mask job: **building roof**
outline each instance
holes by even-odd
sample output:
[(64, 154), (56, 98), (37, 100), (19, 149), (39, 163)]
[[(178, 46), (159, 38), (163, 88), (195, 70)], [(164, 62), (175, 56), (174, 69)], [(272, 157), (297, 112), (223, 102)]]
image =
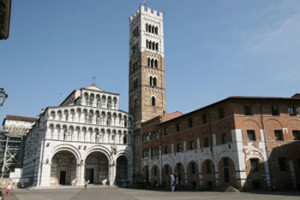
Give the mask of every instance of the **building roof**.
[(223, 103), (233, 100), (250, 101), (289, 101), (293, 101), (300, 102), (300, 94), (297, 93), (291, 97), (266, 97), (240, 96), (231, 96), (229, 97), (216, 102), (203, 107), (190, 112), (185, 114), (161, 123), (160, 124), (168, 123), (168, 122), (177, 120), (178, 119), (186, 116), (197, 112), (217, 105)]
[(16, 120), (23, 121), (35, 122), (37, 119), (38, 118), (30, 117), (21, 116), (11, 115), (6, 115), (6, 119)]
[(103, 90), (102, 89), (98, 87), (93, 83), (92, 85), (81, 89), (86, 89), (91, 90), (103, 92)]
[(10, 115), (6, 115), (6, 117), (3, 121), (2, 125), (4, 125), (4, 124), (7, 119), (11, 120), (20, 121), (34, 122), (39, 118), (29, 117), (22, 116)]

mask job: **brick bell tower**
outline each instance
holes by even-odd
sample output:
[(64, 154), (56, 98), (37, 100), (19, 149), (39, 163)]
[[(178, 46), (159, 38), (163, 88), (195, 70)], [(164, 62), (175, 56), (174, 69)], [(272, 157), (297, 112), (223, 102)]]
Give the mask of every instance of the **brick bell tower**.
[(134, 168), (135, 176), (134, 178), (137, 182), (141, 173), (141, 164), (140, 166), (142, 152), (141, 123), (163, 114), (166, 109), (165, 100), (165, 82), (164, 59), (164, 44), (163, 21), (163, 13), (146, 7), (145, 5), (141, 5), (139, 8), (129, 20), (130, 22), (130, 39), (129, 46), (130, 44), (129, 67), (129, 113), (133, 115), (134, 119), (134, 125), (135, 129), (134, 134)]

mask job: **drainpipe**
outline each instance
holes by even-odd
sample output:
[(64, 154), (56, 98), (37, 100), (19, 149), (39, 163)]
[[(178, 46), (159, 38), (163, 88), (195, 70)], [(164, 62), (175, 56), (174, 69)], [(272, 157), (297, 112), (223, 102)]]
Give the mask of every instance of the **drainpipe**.
[[(208, 116), (209, 128), (209, 132), (211, 141), (210, 144), (210, 148), (212, 157), (212, 161), (214, 165), (214, 161), (213, 146), (213, 141), (212, 130), (212, 126), (211, 113), (215, 113), (212, 111), (210, 112), (208, 112)], [(216, 166), (214, 166), (214, 175), (215, 187), (217, 187), (216, 173), (217, 174), (219, 173), (216, 170)], [(214, 187), (213, 185), (212, 187)]]
[(162, 149), (163, 151), (162, 144), (162, 133), (161, 135), (162, 132), (159, 128), (158, 132), (159, 130), (160, 140), (160, 156), (159, 154), (160, 158), (160, 185), (162, 185)]
[(265, 129), (263, 115), (262, 110), (262, 106), (260, 103), (259, 108), (260, 112), (260, 116), (263, 132), (263, 134), (265, 146), (266, 158), (267, 159), (266, 162), (268, 163), (269, 177), (271, 189), (272, 189), (272, 179), (270, 165), (268, 154), (267, 149), (267, 139)]

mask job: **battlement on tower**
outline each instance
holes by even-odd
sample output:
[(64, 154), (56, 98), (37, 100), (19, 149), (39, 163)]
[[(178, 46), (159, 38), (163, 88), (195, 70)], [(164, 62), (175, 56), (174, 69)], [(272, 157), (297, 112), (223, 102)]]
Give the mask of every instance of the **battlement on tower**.
[(136, 16), (138, 16), (140, 13), (147, 14), (153, 17), (158, 19), (163, 20), (163, 12), (158, 12), (157, 10), (146, 7), (143, 5), (141, 5), (137, 11), (133, 14), (134, 15), (130, 17), (130, 21), (134, 20)]

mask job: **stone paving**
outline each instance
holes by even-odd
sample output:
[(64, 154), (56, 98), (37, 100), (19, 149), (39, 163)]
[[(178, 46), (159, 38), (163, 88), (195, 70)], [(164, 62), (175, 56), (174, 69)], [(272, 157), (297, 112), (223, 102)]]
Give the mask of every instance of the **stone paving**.
[(6, 197), (5, 195), (5, 200), (95, 200), (138, 200), (203, 200), (222, 200), (248, 200), (253, 199), (257, 200), (290, 199), (300, 199), (300, 192), (289, 192), (285, 193), (273, 192), (246, 193), (242, 192), (238, 193), (210, 192), (180, 192), (158, 191), (145, 190), (127, 189), (120, 188), (114, 187), (93, 187), (88, 189), (78, 188), (43, 189), (35, 190), (31, 190), (23, 189), (13, 190), (10, 196)]

